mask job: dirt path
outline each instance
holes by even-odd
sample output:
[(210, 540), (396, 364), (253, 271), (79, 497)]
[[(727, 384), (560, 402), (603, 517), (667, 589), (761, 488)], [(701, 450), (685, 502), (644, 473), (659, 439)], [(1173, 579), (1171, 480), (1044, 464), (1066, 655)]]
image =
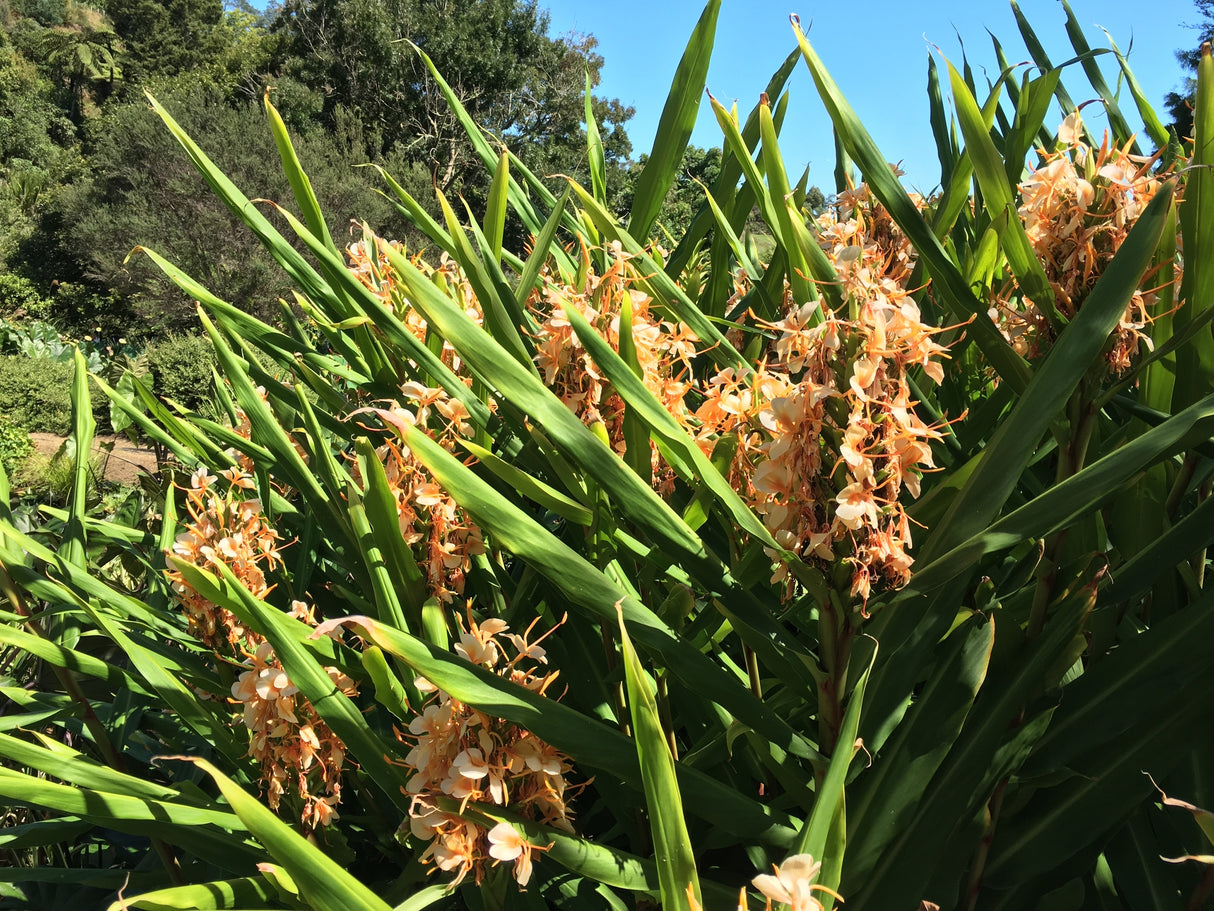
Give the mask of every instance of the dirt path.
[[(125, 437), (109, 435), (99, 435), (94, 440), (93, 449), (94, 453), (102, 453), (101, 445), (113, 443), (113, 448), (105, 461), (104, 479), (108, 481), (123, 484), (133, 484), (141, 473), (153, 473), (157, 468), (155, 453), (150, 449), (134, 445)], [(66, 439), (56, 435), (44, 433), (31, 433), (30, 437), (38, 453), (49, 458), (55, 454)]]

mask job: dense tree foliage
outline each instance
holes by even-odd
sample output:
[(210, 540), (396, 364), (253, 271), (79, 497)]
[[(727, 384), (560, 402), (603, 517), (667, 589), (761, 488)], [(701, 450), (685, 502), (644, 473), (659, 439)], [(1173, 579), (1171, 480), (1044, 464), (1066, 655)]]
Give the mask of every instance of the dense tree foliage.
[(135, 84), (155, 75), (174, 75), (198, 68), (220, 51), (222, 35), (219, 30), (223, 15), (221, 0), (107, 0), (104, 7), (114, 24), (115, 31), (125, 44), (125, 66), (129, 73), (129, 82)]
[[(263, 128), (262, 96), (271, 91), (340, 242), (359, 234), (357, 219), (415, 249), (425, 244), (381, 192), (377, 174), (357, 165), (378, 164), (438, 217), (437, 188), (458, 208), (460, 197), (478, 214), (487, 202), (488, 178), (419, 49), (430, 57), (472, 117), (559, 191), (565, 175), (590, 185), (584, 120), (586, 86), (596, 89), (604, 62), (591, 35), (550, 36), (548, 15), (535, 0), (297, 0), (261, 12), (244, 0), (106, 0), (100, 9), (76, 0), (0, 0), (0, 277), (10, 275), (42, 295), (38, 307), (0, 295), (0, 312), (40, 312), (67, 330), (145, 337), (188, 328), (194, 322), (194, 304), (133, 248), (151, 246), (223, 298), (272, 319), (285, 292), (284, 277), (258, 243), (205, 187), (179, 146), (149, 110), (143, 93), (152, 91), (192, 134), (207, 137), (207, 151), (237, 184), (274, 203), (290, 199), (273, 142)], [(592, 109), (603, 144), (611, 207), (624, 217), (630, 210), (637, 164), (625, 126), (634, 111), (617, 100), (592, 94)], [(720, 151), (690, 148), (652, 233), (682, 234), (720, 172)], [(506, 240), (519, 250), (528, 240), (520, 223), (509, 223)], [(218, 256), (212, 239), (229, 238)]]
[[(1177, 58), (1188, 72), (1195, 73), (1201, 54), (1201, 46), (1204, 42), (1214, 40), (1214, 0), (1194, 0), (1196, 9), (1200, 17), (1200, 21), (1187, 24), (1198, 32), (1199, 36), (1191, 48), (1181, 49), (1176, 52)], [(1165, 99), (1165, 106), (1172, 118), (1172, 127), (1181, 138), (1191, 135), (1193, 119), (1193, 101), (1197, 81), (1192, 77), (1186, 77), (1184, 84), (1179, 91), (1168, 93)]]
[[(93, 174), (64, 192), (60, 202), (64, 241), (89, 280), (106, 285), (131, 300), (145, 327), (180, 329), (192, 320), (192, 308), (174, 306), (181, 296), (157, 267), (142, 257), (126, 258), (134, 245), (147, 245), (167, 256), (219, 296), (263, 317), (274, 318), (278, 297), (286, 293), (285, 277), (253, 234), (240, 228), (240, 222), (222, 203), (217, 206), (207, 186), (153, 111), (144, 104), (125, 104), (99, 123), (92, 145)], [(205, 151), (231, 173), (239, 173), (251, 193), (284, 204), (291, 196), (262, 113), (252, 104), (229, 105), (215, 86), (185, 76), (160, 85), (157, 96), (193, 134), (213, 137)], [(391, 205), (372, 189), (366, 175), (351, 166), (366, 162), (357, 144), (342, 144), (336, 134), (314, 131), (298, 141), (298, 152), (334, 222), (334, 234), (358, 217), (389, 233), (400, 234), (405, 230)], [(230, 239), (221, 254), (212, 247), (215, 236)]]
[[(262, 13), (243, 0), (106, 0), (99, 9), (74, 0), (0, 0), (0, 275), (12, 274), (39, 287), (48, 313), (66, 328), (98, 326), (146, 334), (190, 323), (193, 304), (130, 250), (151, 245), (226, 298), (262, 315), (276, 312), (283, 280), (252, 238), (233, 228), (233, 217), (204, 187), (175, 141), (152, 117), (142, 93), (150, 89), (195, 134), (211, 137), (210, 152), (236, 182), (273, 201), (287, 197), (274, 146), (262, 127), (261, 96), (271, 90), (338, 234), (345, 238), (350, 218), (367, 219), (376, 230), (412, 241), (396, 209), (381, 196), (375, 173), (354, 166), (377, 163), (437, 214), (434, 187), (479, 209), (488, 186), (462, 132), (414, 45), (431, 55), (471, 114), (542, 175), (570, 175), (588, 183), (582, 99), (587, 77), (597, 86), (603, 61), (591, 35), (548, 36), (549, 19), (533, 0), (293, 0)], [(633, 112), (615, 99), (592, 99), (614, 187), (624, 185), (632, 149), (624, 125)], [(221, 260), (204, 254), (215, 235), (232, 238)]]
[[(290, 0), (274, 20), (273, 31), (282, 37), (275, 69), (323, 95), (322, 120), (331, 128), (342, 109), (352, 111), (366, 127), (372, 154), (398, 150), (431, 170), (439, 189), (462, 188), (461, 179), (469, 170), (470, 153), (463, 131), (413, 44), (431, 57), (475, 120), (516, 148), (528, 164), (543, 173), (578, 172), (585, 147), (582, 96), (587, 72), (596, 86), (604, 59), (594, 52), (596, 41), (588, 36), (548, 37), (548, 16), (531, 0)], [(596, 99), (594, 105), (609, 163), (620, 166), (632, 150), (623, 126), (633, 111), (614, 100)]]

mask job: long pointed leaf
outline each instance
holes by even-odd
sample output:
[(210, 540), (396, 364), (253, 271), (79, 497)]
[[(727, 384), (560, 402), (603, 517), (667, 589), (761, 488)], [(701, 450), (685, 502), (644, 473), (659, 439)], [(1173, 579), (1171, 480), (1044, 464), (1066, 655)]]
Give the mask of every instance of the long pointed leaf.
[(694, 126), (706, 79), (715, 36), (717, 18), (722, 0), (709, 0), (694, 30), (681, 59), (658, 125), (653, 147), (645, 167), (636, 182), (634, 200), (628, 224), (629, 233), (643, 244), (649, 236), (668, 190), (672, 186)]
[(663, 904), (666, 909), (691, 909), (690, 900), (694, 898), (698, 906), (701, 896), (694, 856), (683, 814), (682, 800), (675, 772), (675, 764), (660, 721), (658, 708), (647, 677), (629, 638), (621, 609), (618, 617), (633, 735), (639, 760)]

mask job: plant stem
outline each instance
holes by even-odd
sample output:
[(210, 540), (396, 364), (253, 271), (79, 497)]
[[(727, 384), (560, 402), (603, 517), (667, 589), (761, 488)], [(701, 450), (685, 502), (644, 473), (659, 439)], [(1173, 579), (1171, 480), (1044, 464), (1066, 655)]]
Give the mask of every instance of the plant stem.
[[(1192, 564), (1196, 580), (1196, 585), (1199, 590), (1204, 588), (1204, 580), (1206, 568), (1207, 549), (1203, 548), (1193, 559)], [(1198, 500), (1199, 504), (1209, 498), (1211, 491), (1211, 485), (1208, 481), (1201, 484), (1198, 494)]]
[(676, 761), (680, 757), (674, 733), (673, 719), (670, 708), (667, 677), (667, 672), (654, 673), (657, 681), (657, 701), (660, 719), (668, 746), (672, 756)]
[[(1095, 408), (1088, 394), (1087, 381), (1082, 381), (1068, 404), (1068, 417), (1071, 429), (1070, 439), (1059, 449), (1055, 485), (1082, 471), (1095, 423)], [(1063, 528), (1046, 539), (1043, 555), (1037, 567), (1034, 597), (1026, 632), (1031, 640), (1043, 631), (1049, 605), (1052, 600), (1057, 579), (1058, 564), (1068, 529)]]
[(981, 840), (975, 853), (967, 883), (963, 911), (974, 911), (977, 905), (984, 869), (990, 850), (1008, 782), (1006, 778), (999, 782), (986, 808), (986, 826)]
[(819, 751), (830, 756), (836, 745), (843, 718), (852, 632), (846, 607), (833, 589), (819, 607), (819, 646), (821, 663), (824, 675), (819, 687)]
[(1169, 519), (1174, 519), (1176, 513), (1197, 467), (1198, 457), (1191, 452), (1186, 454), (1185, 458), (1169, 492), (1165, 505), (1165, 511)]
[(744, 650), (745, 660), (752, 692), (759, 701), (763, 699), (762, 688), (758, 664), (757, 657), (754, 651), (749, 645), (745, 645)]

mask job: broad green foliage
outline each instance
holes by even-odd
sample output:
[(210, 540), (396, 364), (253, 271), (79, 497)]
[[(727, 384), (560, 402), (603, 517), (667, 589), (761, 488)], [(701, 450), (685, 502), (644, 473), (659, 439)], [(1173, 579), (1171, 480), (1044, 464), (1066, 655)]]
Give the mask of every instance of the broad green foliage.
[[(945, 189), (930, 200), (906, 194), (845, 94), (794, 20), (789, 55), (749, 114), (708, 101), (724, 135), (703, 203), (668, 250), (646, 244), (662, 201), (680, 183), (691, 111), (700, 103), (718, 2), (711, 0), (690, 40), (658, 135), (622, 224), (611, 204), (599, 128), (587, 129), (587, 181), (554, 190), (478, 125), (437, 59), (419, 57), (485, 173), (483, 210), (386, 183), (428, 249), (383, 238), (368, 224), (351, 245), (272, 103), (268, 129), (290, 189), (275, 210), (255, 204), (160, 99), (151, 105), (199, 173), (291, 283), (289, 305), (263, 320), (154, 246), (141, 253), (194, 301), (215, 357), (214, 406), (164, 402), (132, 372), (90, 382), (178, 467), (104, 516), (93, 510), (83, 454), (65, 505), (15, 517), (0, 498), (0, 640), (3, 644), (0, 793), (14, 808), (0, 844), (22, 868), (4, 887), (30, 904), (73, 901), (114, 908), (729, 908), (784, 902), (802, 910), (927, 908), (1182, 909), (1205, 901), (1214, 697), (1214, 603), (1207, 582), (1214, 424), (1210, 283), (1214, 278), (1214, 59), (1201, 60), (1192, 159), (1174, 144), (1134, 158), (1124, 108), (1105, 143), (1074, 112), (1067, 89), (1117, 102), (1092, 66), (1051, 69), (1027, 20), (1020, 29), (1038, 69), (1014, 67), (980, 87), (966, 66), (932, 62), (929, 91)], [(825, 202), (785, 167), (778, 143), (792, 67), (807, 66), (838, 134), (840, 192)], [(96, 429), (87, 361), (77, 352), (69, 381), (74, 453), (86, 453)], [(1166, 141), (1153, 112), (1135, 95), (1152, 141)], [(1088, 64), (1086, 43), (1065, 3), (1070, 41)], [(237, 244), (218, 232), (209, 247), (221, 259)], [(513, 245), (511, 221), (534, 239)]]

